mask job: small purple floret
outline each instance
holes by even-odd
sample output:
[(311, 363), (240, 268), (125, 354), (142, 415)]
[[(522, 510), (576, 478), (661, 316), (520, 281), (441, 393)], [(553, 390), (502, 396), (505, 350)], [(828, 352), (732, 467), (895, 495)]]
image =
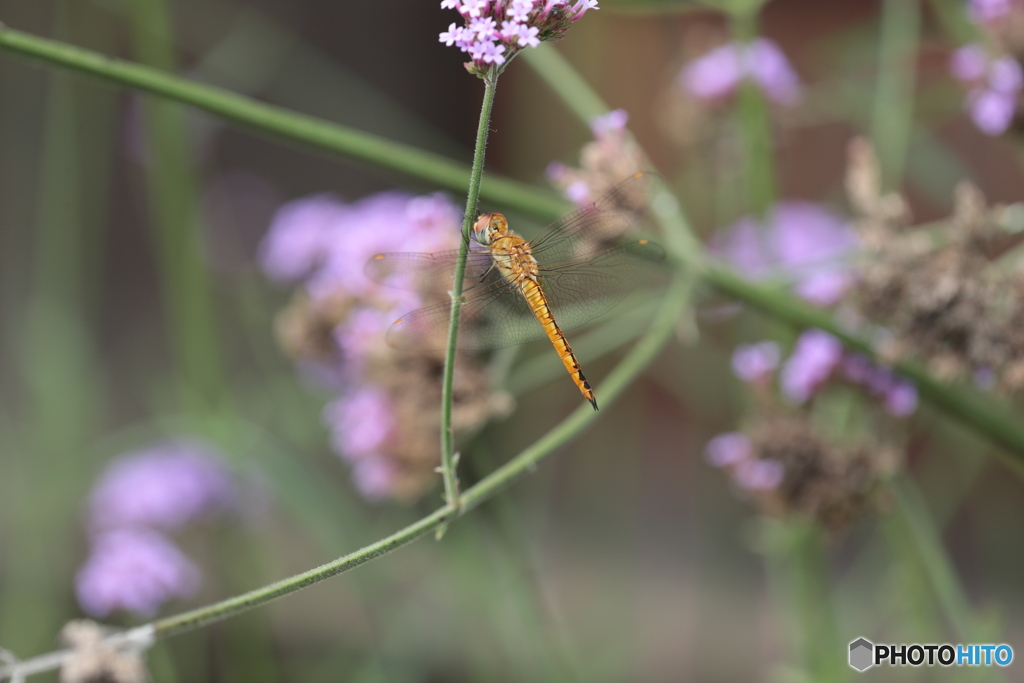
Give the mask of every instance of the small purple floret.
[(749, 459), (753, 452), (752, 444), (746, 436), (739, 432), (731, 432), (718, 435), (710, 440), (705, 447), (705, 458), (712, 465), (718, 467), (728, 467)]
[(820, 385), (826, 381), (843, 357), (843, 348), (841, 342), (833, 336), (821, 330), (812, 329), (806, 331), (800, 336), (792, 353), (781, 371), (780, 384), (783, 395), (796, 404), (804, 403), (810, 398)]
[(734, 480), (739, 487), (751, 491), (761, 492), (774, 490), (782, 483), (785, 473), (785, 467), (777, 461), (769, 459), (761, 460), (749, 460), (738, 463), (732, 472)]
[(740, 379), (747, 382), (754, 382), (774, 371), (778, 367), (780, 360), (780, 350), (778, 344), (772, 341), (765, 341), (757, 343), (737, 346), (732, 355), (732, 367), (735, 375)]
[(839, 300), (849, 283), (849, 260), (858, 244), (858, 239), (851, 224), (835, 213), (815, 203), (793, 200), (778, 202), (765, 221), (749, 216), (743, 217), (716, 235), (710, 242), (711, 250), (728, 261), (747, 276), (756, 279), (782, 277), (793, 280), (795, 291), (808, 301), (820, 305), (831, 305)]
[(799, 78), (782, 51), (776, 43), (766, 38), (758, 38), (748, 44), (730, 43), (713, 49), (686, 65), (679, 76), (681, 86), (697, 99), (707, 101), (720, 99), (732, 94), (745, 78), (754, 81), (769, 99), (783, 105), (795, 105), (802, 97), (802, 88)]
[(1006, 131), (1012, 121), (1017, 109), (1019, 95), (1024, 83), (1024, 73), (1016, 59), (1010, 55), (993, 56), (983, 45), (971, 44), (957, 49), (950, 58), (949, 69), (952, 76), (969, 87), (964, 106), (977, 127), (987, 135), (998, 135)]
[(171, 599), (192, 597), (198, 589), (201, 579), (200, 571), (171, 541), (156, 531), (137, 529), (120, 529), (95, 535), (91, 541), (92, 551), (90, 557), (76, 575), (76, 589), (78, 600), (84, 611), (94, 617), (102, 618), (119, 609), (126, 610), (144, 618), (151, 617), (163, 603)]
[(190, 521), (204, 514), (233, 506), (237, 496), (231, 477), (217, 453), (210, 447), (197, 441), (179, 440), (124, 455), (111, 462), (95, 486), (90, 498), (91, 529), (147, 526), (176, 531)]

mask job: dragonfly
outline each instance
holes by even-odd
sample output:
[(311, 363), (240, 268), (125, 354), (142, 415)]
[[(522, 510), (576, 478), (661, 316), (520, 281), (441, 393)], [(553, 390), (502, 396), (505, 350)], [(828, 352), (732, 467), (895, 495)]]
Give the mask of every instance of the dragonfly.
[[(608, 312), (627, 295), (659, 270), (665, 259), (665, 249), (645, 239), (623, 239), (642, 221), (660, 181), (653, 173), (638, 173), (623, 181), (598, 200), (554, 222), (529, 241), (512, 231), (505, 216), (499, 213), (481, 214), (472, 229), (464, 281), (457, 345), (460, 350), (485, 350), (521, 344), (548, 338), (583, 397), (598, 411), (595, 395), (565, 334)], [(364, 269), (369, 278), (383, 285), (434, 293), (451, 290), (459, 251), (453, 250), (435, 253), (383, 253), (372, 256)], [(447, 341), (452, 306), (450, 301), (409, 312), (394, 322), (387, 332), (388, 345), (408, 351), (444, 349)]]

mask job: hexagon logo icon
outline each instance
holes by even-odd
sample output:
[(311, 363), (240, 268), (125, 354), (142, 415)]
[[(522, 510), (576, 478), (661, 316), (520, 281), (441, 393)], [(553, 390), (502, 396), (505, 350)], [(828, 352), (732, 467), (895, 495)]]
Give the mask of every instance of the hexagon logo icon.
[(850, 643), (849, 648), (849, 665), (853, 668), (861, 672), (873, 666), (873, 643), (862, 637)]

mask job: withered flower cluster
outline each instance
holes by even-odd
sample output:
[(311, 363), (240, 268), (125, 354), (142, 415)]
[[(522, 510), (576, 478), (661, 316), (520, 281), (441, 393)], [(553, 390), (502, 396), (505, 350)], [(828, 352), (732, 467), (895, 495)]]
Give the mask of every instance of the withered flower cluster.
[(900, 455), (895, 448), (864, 440), (852, 442), (837, 441), (824, 435), (804, 413), (760, 419), (747, 432), (753, 459), (781, 464), (784, 474), (776, 486), (749, 491), (765, 512), (775, 515), (799, 515), (814, 519), (828, 529), (838, 531), (866, 512), (885, 502), (881, 482), (892, 473)]
[[(414, 354), (397, 352), (382, 342), (363, 349), (360, 360), (361, 386), (372, 387), (385, 397), (388, 408), (385, 433), (371, 456), (354, 455), (339, 442), (337, 449), (355, 461), (356, 484), (369, 498), (416, 499), (437, 482), (441, 387), (444, 358), (441, 351), (421, 351)], [(278, 321), (278, 334), (281, 345), (299, 363), (314, 362), (322, 366), (342, 363), (333, 331), (346, 320), (353, 309), (367, 304), (362, 300), (350, 300), (340, 294), (331, 301), (316, 306), (303, 292), (297, 292), (289, 306), (281, 312)], [(508, 400), (491, 391), (490, 375), (477, 355), (458, 352), (454, 380), (452, 424), (456, 433), (464, 434), (479, 428), (491, 417), (509, 412)], [(377, 463), (370, 471), (378, 474), (360, 478), (360, 461)], [(352, 417), (361, 422), (373, 420), (354, 411)], [(340, 430), (356, 425), (331, 425)]]
[(980, 191), (966, 180), (956, 188), (954, 213), (948, 219), (929, 226), (911, 227), (905, 202), (897, 194), (881, 194), (878, 162), (869, 143), (861, 138), (850, 144), (847, 189), (852, 206), (859, 216), (856, 224), (865, 247), (850, 300), (866, 318), (886, 328), (894, 336), (881, 350), (885, 355), (897, 358), (914, 356), (925, 359), (934, 373), (940, 377), (971, 376), (982, 388), (993, 384), (1004, 390), (1018, 390), (1024, 383), (1024, 260), (1011, 229), (1007, 227), (1017, 209), (1000, 206), (988, 206)]

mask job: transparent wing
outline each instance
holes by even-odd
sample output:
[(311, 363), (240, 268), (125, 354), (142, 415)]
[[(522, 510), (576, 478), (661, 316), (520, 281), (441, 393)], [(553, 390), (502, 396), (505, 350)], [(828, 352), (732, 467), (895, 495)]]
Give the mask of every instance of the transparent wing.
[(626, 243), (604, 251), (591, 258), (551, 265), (541, 265), (540, 280), (555, 320), (563, 330), (572, 330), (608, 312), (629, 293), (662, 270), (666, 252), (658, 245), (645, 240)]
[(661, 184), (660, 176), (650, 173), (638, 173), (618, 185), (592, 204), (581, 208), (550, 225), (530, 242), (533, 255), (541, 263), (561, 262), (593, 256), (620, 242), (622, 238), (635, 230), (643, 223), (654, 195)]
[[(607, 312), (631, 291), (658, 271), (666, 255), (660, 246), (644, 241), (636, 241), (607, 250), (589, 259), (568, 261), (540, 268), (540, 281), (556, 321), (563, 330), (574, 329)], [(545, 332), (519, 290), (495, 271), (490, 272), (480, 286), (465, 294), (458, 341), (459, 348), (467, 350), (497, 348), (530, 342), (544, 338)], [(401, 349), (437, 349), (445, 347), (450, 319), (450, 304), (445, 303), (416, 310), (404, 316), (392, 326), (388, 333), (388, 344)]]
[[(451, 290), (452, 281), (458, 257), (458, 249), (434, 253), (383, 253), (374, 255), (364, 266), (364, 272), (368, 278), (384, 286), (401, 289), (442, 293)], [(468, 253), (464, 289), (475, 287), (490, 267), (493, 260), (488, 251), (475, 250)]]

